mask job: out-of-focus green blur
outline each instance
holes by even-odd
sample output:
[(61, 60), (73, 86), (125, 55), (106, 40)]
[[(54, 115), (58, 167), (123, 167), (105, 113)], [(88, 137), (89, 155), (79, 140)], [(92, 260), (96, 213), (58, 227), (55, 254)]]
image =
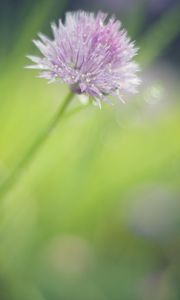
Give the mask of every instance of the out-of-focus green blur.
[[(95, 106), (81, 104), (77, 96), (56, 129), (49, 133), (49, 138), (25, 170), (19, 179), (0, 200), (0, 300), (165, 300), (180, 300), (180, 134), (179, 71), (166, 52), (177, 38), (179, 29), (180, 11), (178, 6), (173, 7), (163, 13), (148, 26), (144, 25), (148, 12), (145, 1), (134, 1), (134, 8), (122, 14), (120, 6), (116, 13), (137, 43), (140, 48), (138, 60), (142, 68), (140, 93), (127, 99), (126, 104), (104, 105), (101, 111)], [(36, 78), (37, 72), (24, 69), (24, 65), (29, 64), (24, 55), (37, 51), (32, 46), (31, 41), (39, 30), (49, 34), (49, 22), (62, 16), (71, 4), (66, 1), (45, 1), (38, 0), (28, 4), (28, 1), (22, 1), (17, 10), (13, 10), (13, 1), (5, 1), (1, 11), (0, 76), (0, 182), (10, 174), (54, 114), (68, 92), (68, 87), (57, 84), (48, 85), (44, 80)]]

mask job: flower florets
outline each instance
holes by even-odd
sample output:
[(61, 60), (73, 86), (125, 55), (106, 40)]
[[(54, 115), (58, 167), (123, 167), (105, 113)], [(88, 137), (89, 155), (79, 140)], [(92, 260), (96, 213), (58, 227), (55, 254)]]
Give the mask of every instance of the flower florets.
[(137, 49), (127, 36), (127, 32), (121, 28), (121, 23), (113, 17), (107, 20), (107, 14), (99, 12), (96, 16), (92, 13), (88, 13), (81, 11), (73, 13), (66, 13), (64, 25), (60, 19), (58, 25), (54, 24), (51, 25), (53, 33), (53, 40), (40, 33), (39, 36), (40, 40), (34, 40), (34, 43), (43, 55), (42, 57), (28, 56), (35, 64), (28, 67), (42, 70), (39, 77), (47, 78), (50, 82), (60, 80), (68, 84), (74, 93), (85, 94), (94, 98), (98, 104), (107, 100), (107, 96), (116, 96), (120, 97), (125, 92), (135, 93), (140, 81), (137, 76), (138, 66), (132, 59), (137, 53)]

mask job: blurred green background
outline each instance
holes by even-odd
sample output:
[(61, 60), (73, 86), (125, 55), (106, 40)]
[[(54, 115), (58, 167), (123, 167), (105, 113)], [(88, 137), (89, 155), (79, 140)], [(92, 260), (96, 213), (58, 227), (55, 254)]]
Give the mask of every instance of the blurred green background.
[(48, 85), (46, 81), (36, 78), (37, 72), (24, 69), (28, 62), (24, 55), (31, 53), (37, 53), (31, 42), (39, 31), (50, 34), (49, 22), (62, 18), (67, 10), (84, 9), (94, 11), (101, 10), (116, 14), (140, 48), (137, 59), (141, 66), (142, 83), (139, 95), (130, 97), (125, 105), (103, 106), (102, 110), (90, 105), (82, 105), (77, 96), (58, 127), (49, 134), (48, 140), (25, 170), (19, 179), (0, 200), (0, 300), (170, 300), (180, 300), (180, 131), (179, 74), (180, 58), (179, 54), (180, 8), (177, 1), (161, 0), (118, 0), (75, 1), (61, 0), (49, 0), (25, 1), (1, 0), (0, 19), (0, 179), (2, 183), (15, 167), (54, 114), (68, 92), (68, 87), (57, 84)]

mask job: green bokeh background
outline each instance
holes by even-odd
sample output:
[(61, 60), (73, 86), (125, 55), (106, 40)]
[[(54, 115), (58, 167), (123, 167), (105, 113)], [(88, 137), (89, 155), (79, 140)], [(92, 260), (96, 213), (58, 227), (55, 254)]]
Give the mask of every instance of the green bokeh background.
[[(142, 30), (147, 13), (145, 5), (139, 1), (139, 6), (125, 16), (119, 11), (116, 15), (123, 20), (123, 24), (137, 41), (140, 51), (137, 59), (141, 66), (142, 83), (139, 95), (127, 98), (126, 104), (104, 105), (101, 110), (94, 106), (81, 104), (77, 95), (56, 129), (49, 133), (49, 138), (15, 183), (0, 200), (0, 300), (150, 300), (180, 300), (180, 294), (180, 173), (180, 134), (179, 71), (172, 58), (165, 55), (167, 50), (178, 36), (180, 25), (180, 8), (176, 6), (164, 12), (144, 30)], [(68, 92), (68, 87), (57, 84), (48, 85), (46, 81), (36, 78), (37, 72), (23, 69), (28, 62), (24, 55), (31, 53), (37, 53), (31, 43), (37, 32), (42, 31), (49, 34), (49, 22), (63, 16), (68, 6), (66, 1), (46, 1), (29, 2), (23, 1), (20, 9), (14, 12), (8, 0), (2, 7), (1, 15), (0, 74), (0, 181), (3, 182), (23, 157), (38, 135), (55, 113)]]

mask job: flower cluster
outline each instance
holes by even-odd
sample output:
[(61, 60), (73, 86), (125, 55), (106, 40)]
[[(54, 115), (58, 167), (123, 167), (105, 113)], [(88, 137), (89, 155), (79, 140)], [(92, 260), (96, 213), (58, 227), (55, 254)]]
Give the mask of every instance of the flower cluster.
[(138, 51), (127, 36), (127, 32), (121, 28), (121, 23), (113, 17), (107, 20), (107, 14), (99, 12), (96, 16), (92, 13), (88, 13), (81, 11), (73, 13), (66, 13), (64, 25), (60, 19), (58, 25), (54, 24), (51, 25), (53, 33), (53, 40), (40, 33), (39, 36), (40, 40), (34, 40), (34, 43), (43, 55), (42, 57), (28, 56), (35, 64), (28, 67), (42, 70), (39, 76), (45, 78), (52, 82), (59, 79), (68, 84), (74, 93), (85, 94), (94, 98), (97, 103), (108, 100), (107, 96), (116, 96), (121, 98), (122, 93), (127, 92), (134, 93), (141, 80), (137, 77), (138, 65), (132, 60)]

